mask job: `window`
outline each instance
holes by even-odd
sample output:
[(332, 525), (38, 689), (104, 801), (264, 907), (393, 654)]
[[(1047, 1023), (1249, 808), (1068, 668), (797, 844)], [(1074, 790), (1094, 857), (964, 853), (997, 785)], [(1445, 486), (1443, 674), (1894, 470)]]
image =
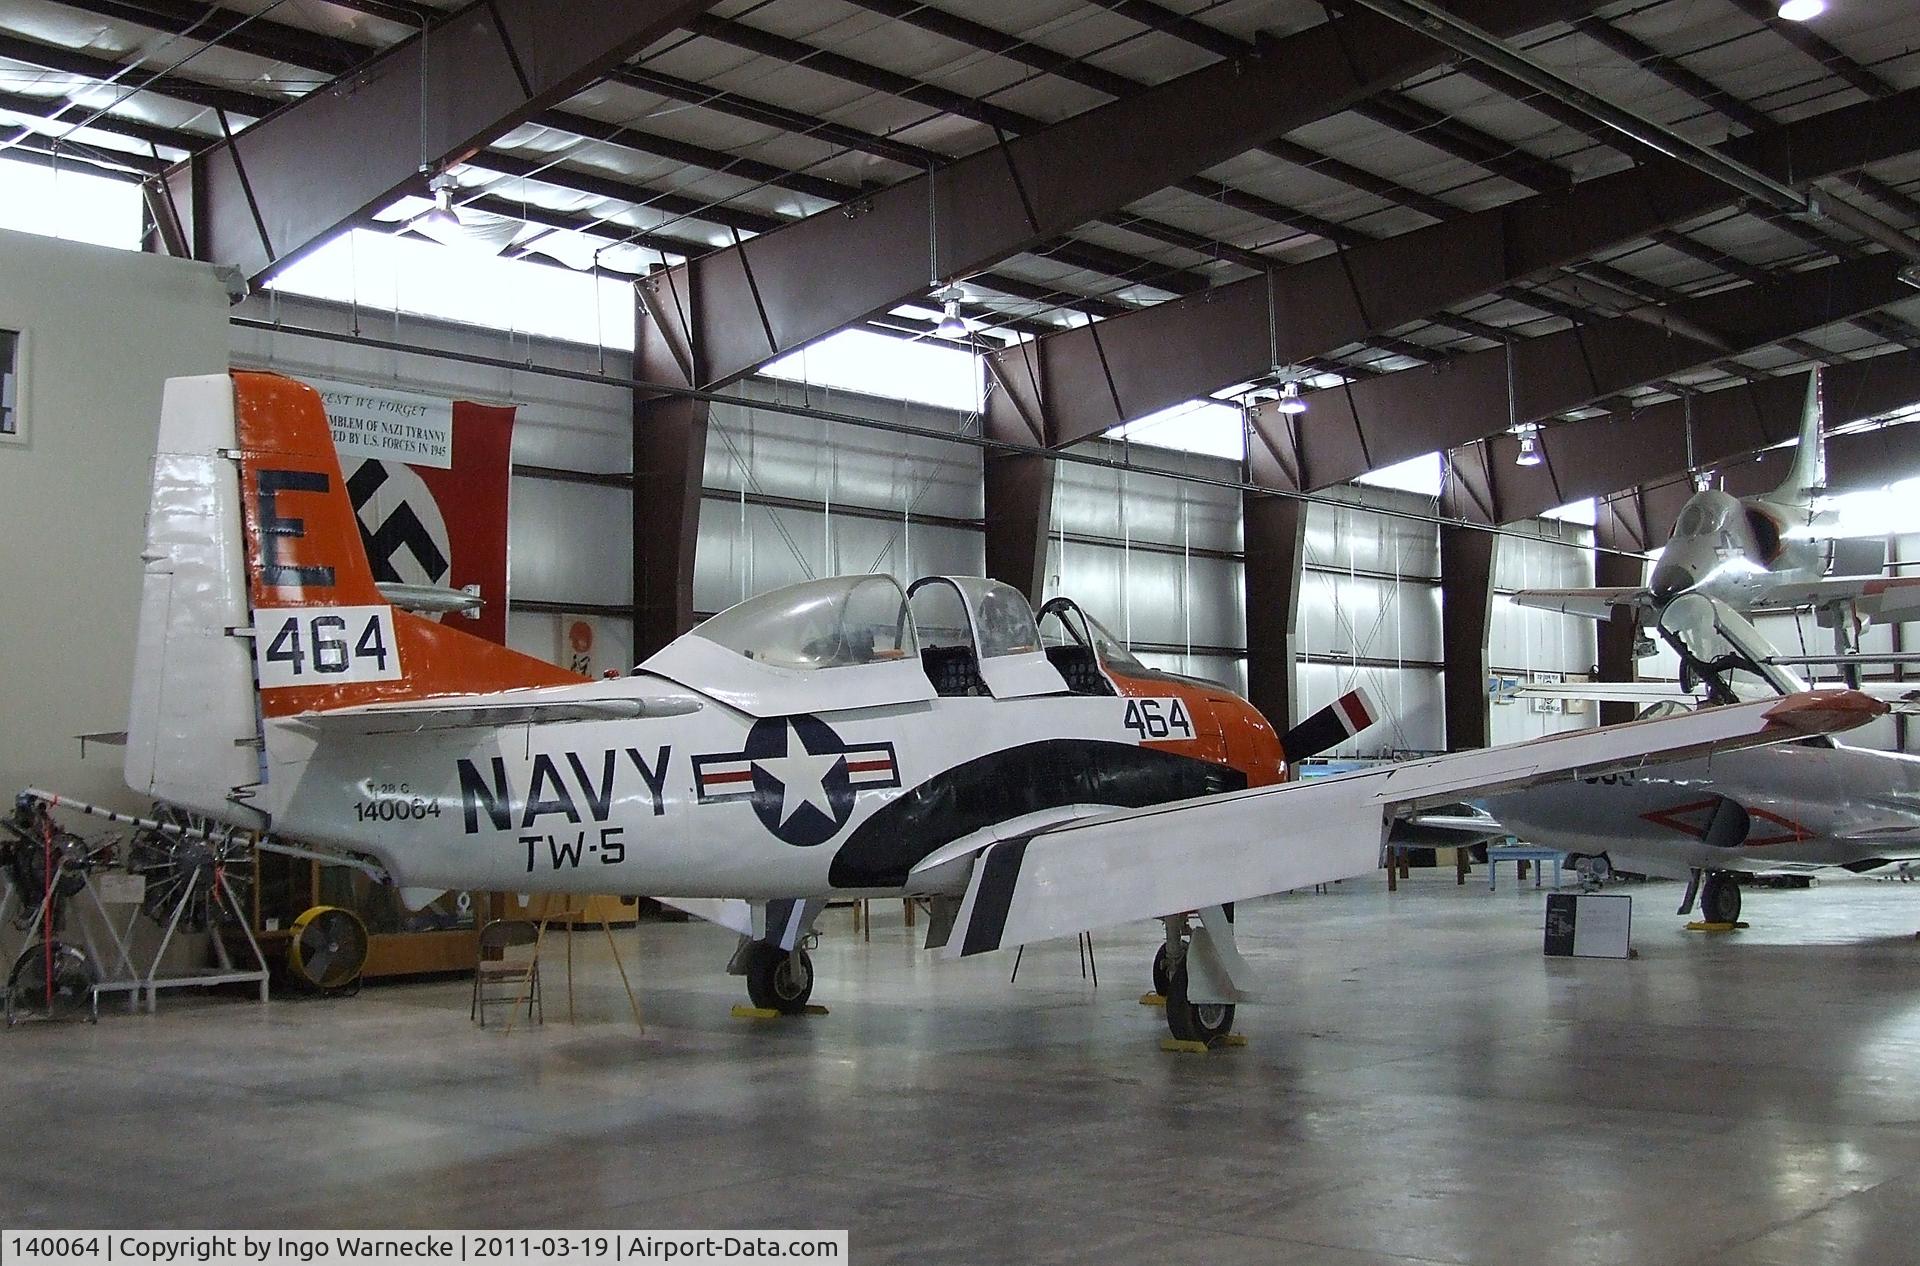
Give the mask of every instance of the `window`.
[(139, 250), (142, 232), (143, 202), (139, 184), (132, 181), (99, 175), (72, 163), (48, 165), (0, 157), (0, 228), (130, 250)]
[(15, 440), (23, 438), (21, 409), (23, 392), (21, 388), (24, 337), (17, 331), (0, 329), (0, 439)]

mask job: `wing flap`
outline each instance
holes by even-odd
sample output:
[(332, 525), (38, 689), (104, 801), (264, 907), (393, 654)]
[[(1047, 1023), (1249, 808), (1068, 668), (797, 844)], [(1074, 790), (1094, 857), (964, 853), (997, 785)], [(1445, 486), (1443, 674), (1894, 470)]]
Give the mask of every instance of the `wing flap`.
[(1401, 811), (1457, 802), (1463, 793), (1507, 790), (1570, 776), (1591, 776), (1658, 762), (1851, 728), (1884, 713), (1885, 706), (1853, 691), (1814, 691), (1774, 700), (1706, 709), (1668, 718), (1554, 735), (1544, 739), (1096, 817), (995, 844), (981, 855), (971, 874), (947, 955), (963, 956), (1366, 874), (1378, 868), (1388, 825)]

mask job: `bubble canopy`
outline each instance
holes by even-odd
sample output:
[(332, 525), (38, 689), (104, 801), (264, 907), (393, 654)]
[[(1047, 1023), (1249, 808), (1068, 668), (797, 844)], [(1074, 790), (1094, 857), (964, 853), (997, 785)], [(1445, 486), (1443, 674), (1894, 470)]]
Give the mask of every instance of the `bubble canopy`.
[(904, 590), (891, 575), (864, 575), (826, 578), (794, 584), (746, 600), (714, 616), (693, 629), (690, 635), (713, 643), (750, 660), (776, 668), (802, 671), (917, 660), (919, 649)]

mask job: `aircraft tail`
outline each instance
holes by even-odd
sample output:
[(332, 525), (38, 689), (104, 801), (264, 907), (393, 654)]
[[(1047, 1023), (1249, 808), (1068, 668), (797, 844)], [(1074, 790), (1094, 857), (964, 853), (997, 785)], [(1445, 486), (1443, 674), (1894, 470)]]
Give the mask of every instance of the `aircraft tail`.
[(135, 791), (229, 820), (248, 820), (243, 808), (265, 778), (262, 719), (368, 704), (580, 682), (581, 677), (389, 604), (377, 589), (319, 395), (306, 385), (271, 374), (237, 372), (171, 380), (166, 385), (149, 511), (125, 775)]
[(1797, 444), (1792, 464), (1782, 483), (1770, 496), (1770, 500), (1786, 502), (1809, 502), (1825, 488), (1826, 477), (1819, 370), (1810, 371)]

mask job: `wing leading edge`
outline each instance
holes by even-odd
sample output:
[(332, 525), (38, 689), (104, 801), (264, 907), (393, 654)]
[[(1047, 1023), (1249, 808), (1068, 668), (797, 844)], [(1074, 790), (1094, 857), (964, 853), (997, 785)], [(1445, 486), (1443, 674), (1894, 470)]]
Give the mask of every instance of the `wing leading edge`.
[(1260, 788), (1083, 820), (993, 845), (975, 863), (945, 955), (961, 957), (1357, 876), (1377, 869), (1387, 828), (1399, 812), (1457, 801), (1465, 793), (1507, 790), (1577, 775), (1586, 776), (1852, 728), (1886, 712), (1886, 706), (1854, 691), (1830, 690), (1558, 735), (1519, 744), (1459, 753), (1343, 775)]

